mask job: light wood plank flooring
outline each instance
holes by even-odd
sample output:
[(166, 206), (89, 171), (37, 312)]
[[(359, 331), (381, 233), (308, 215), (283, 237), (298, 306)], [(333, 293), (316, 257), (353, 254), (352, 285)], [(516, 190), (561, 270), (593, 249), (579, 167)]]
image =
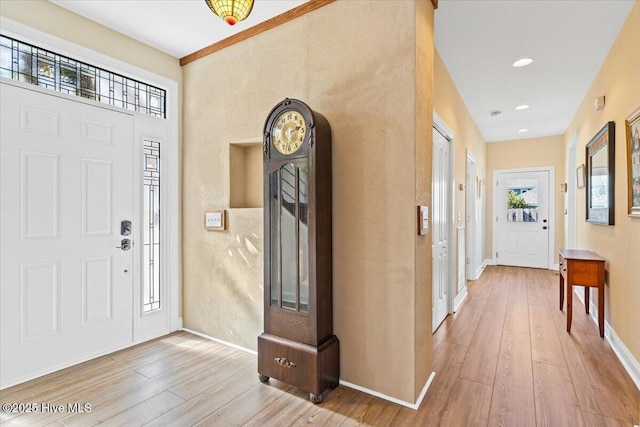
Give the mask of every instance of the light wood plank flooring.
[[(324, 404), (314, 405), (308, 401), (306, 393), (274, 380), (267, 386), (257, 380), (255, 356), (181, 332), (75, 366), (0, 392), (0, 402), (41, 403), (63, 406), (65, 412), (0, 413), (1, 426), (88, 426), (100, 424), (118, 426), (295, 426), (312, 424), (322, 426), (436, 426), (630, 426), (639, 422), (640, 394), (605, 341), (599, 337), (596, 324), (588, 318), (580, 304), (576, 303), (571, 335), (565, 332), (565, 312), (558, 310), (557, 275), (550, 271), (504, 267), (488, 267), (480, 279), (469, 284), (469, 296), (459, 311), (446, 319), (434, 335), (434, 380), (420, 409), (415, 411), (343, 386), (327, 393)], [(91, 404), (91, 412), (69, 414), (67, 404)]]

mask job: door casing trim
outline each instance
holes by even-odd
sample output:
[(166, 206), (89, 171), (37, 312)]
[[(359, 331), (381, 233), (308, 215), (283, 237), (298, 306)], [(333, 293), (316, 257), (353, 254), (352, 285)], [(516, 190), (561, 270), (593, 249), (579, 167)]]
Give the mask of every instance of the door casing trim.
[[(14, 37), (30, 43), (118, 73), (130, 76), (137, 80), (148, 82), (166, 91), (166, 107), (168, 131), (167, 135), (168, 161), (166, 173), (166, 180), (168, 199), (168, 203), (165, 222), (168, 226), (164, 238), (168, 258), (167, 272), (169, 296), (169, 332), (178, 331), (182, 326), (182, 319), (179, 312), (181, 269), (180, 214), (179, 167), (179, 119), (178, 82), (168, 78), (60, 38), (42, 31), (0, 16), (0, 27), (3, 33), (10, 37)], [(79, 97), (74, 97), (77, 102), (86, 102), (108, 108), (109, 106), (92, 101), (83, 100)], [(134, 115), (142, 114), (122, 109), (116, 110)], [(52, 91), (46, 92), (56, 96), (64, 94)], [(3, 79), (8, 83), (12, 80)], [(33, 90), (36, 86), (31, 85)]]
[(554, 262), (555, 254), (555, 223), (556, 219), (555, 204), (555, 193), (552, 191), (555, 186), (555, 166), (546, 166), (542, 167), (523, 168), (509, 169), (499, 169), (493, 170), (492, 181), (491, 185), (494, 186), (492, 205), (492, 214), (490, 220), (493, 224), (492, 229), (492, 246), (491, 259), (494, 265), (498, 264), (495, 255), (498, 246), (497, 227), (494, 219), (498, 210), (498, 195), (495, 189), (494, 183), (498, 181), (498, 175), (505, 173), (534, 172), (543, 172), (545, 171), (549, 173), (548, 192), (549, 214), (549, 229), (547, 269), (553, 270), (557, 270), (557, 266)]
[[(451, 249), (449, 253), (455, 253), (452, 240), (455, 235), (455, 194), (454, 171), (455, 149), (455, 140), (454, 133), (441, 117), (434, 111), (433, 114), (433, 128), (445, 137), (449, 144), (449, 178), (450, 182), (449, 195), (449, 203), (447, 207), (449, 222), (449, 226), (447, 229), (449, 245)], [(449, 272), (448, 295), (447, 310), (449, 315), (454, 312), (454, 301), (457, 295), (454, 295), (454, 277), (457, 277), (455, 269), (455, 257), (449, 256), (449, 262), (448, 266)], [(432, 315), (432, 329), (435, 331), (433, 323), (433, 312)]]

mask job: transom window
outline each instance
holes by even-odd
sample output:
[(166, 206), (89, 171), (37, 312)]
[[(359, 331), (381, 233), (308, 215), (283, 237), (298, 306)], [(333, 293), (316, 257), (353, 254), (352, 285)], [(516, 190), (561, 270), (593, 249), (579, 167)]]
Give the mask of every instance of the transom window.
[(49, 89), (98, 101), (105, 104), (162, 118), (166, 118), (166, 91), (156, 87), (70, 58), (5, 36), (0, 36), (0, 76), (15, 80), (32, 84)]

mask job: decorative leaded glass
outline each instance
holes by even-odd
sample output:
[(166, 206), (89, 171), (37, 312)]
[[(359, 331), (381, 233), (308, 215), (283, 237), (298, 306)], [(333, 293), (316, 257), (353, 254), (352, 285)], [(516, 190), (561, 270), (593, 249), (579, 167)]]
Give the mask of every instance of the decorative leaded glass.
[(161, 282), (160, 233), (160, 143), (151, 141), (144, 141), (143, 151), (144, 169), (144, 178), (143, 235), (144, 253), (143, 312), (147, 312), (161, 308)]
[(166, 119), (166, 91), (120, 75), (37, 47), (5, 36), (0, 36), (0, 76), (19, 81), (36, 85), (45, 88), (98, 101), (102, 103)]

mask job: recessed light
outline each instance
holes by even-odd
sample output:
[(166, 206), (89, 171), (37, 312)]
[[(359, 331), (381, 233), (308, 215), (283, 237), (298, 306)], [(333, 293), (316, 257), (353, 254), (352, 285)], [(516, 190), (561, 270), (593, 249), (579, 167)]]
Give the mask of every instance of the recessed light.
[(521, 58), (513, 63), (513, 67), (523, 67), (529, 65), (533, 62), (533, 59), (531, 58)]
[(521, 133), (528, 132), (528, 129), (524, 128), (523, 129), (519, 129), (518, 132)]
[(515, 107), (515, 110), (524, 110), (530, 108), (530, 105), (526, 104), (522, 104), (524, 105), (519, 105)]

